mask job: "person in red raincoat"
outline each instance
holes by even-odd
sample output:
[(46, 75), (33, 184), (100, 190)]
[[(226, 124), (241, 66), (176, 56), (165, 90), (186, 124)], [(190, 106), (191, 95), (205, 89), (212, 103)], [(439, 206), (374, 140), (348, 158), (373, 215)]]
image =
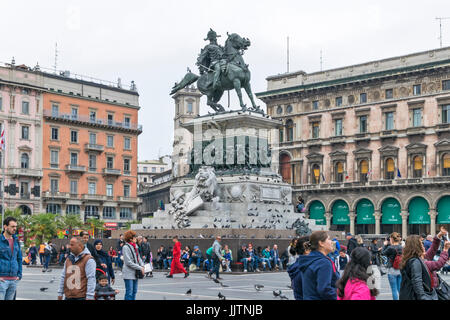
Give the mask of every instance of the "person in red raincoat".
[(179, 273), (183, 273), (185, 274), (184, 278), (188, 277), (190, 275), (189, 274), (184, 268), (180, 261), (181, 255), (181, 244), (178, 240), (178, 236), (174, 236), (173, 239), (174, 244), (173, 251), (173, 256), (170, 270), (170, 274), (165, 277), (169, 278), (173, 278), (173, 274)]

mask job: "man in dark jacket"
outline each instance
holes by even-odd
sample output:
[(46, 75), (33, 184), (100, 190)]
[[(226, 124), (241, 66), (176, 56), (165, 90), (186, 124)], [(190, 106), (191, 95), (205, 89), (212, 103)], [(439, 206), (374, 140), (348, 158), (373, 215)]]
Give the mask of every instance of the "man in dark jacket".
[(247, 268), (249, 261), (251, 261), (250, 255), (248, 251), (247, 250), (245, 245), (242, 245), (241, 249), (238, 252), (238, 261), (242, 263), (243, 263), (244, 268), (244, 272), (247, 272), (248, 268)]
[(354, 248), (358, 247), (358, 245), (357, 241), (353, 236), (351, 233), (347, 233), (346, 239), (348, 240), (347, 247), (347, 253), (350, 257), (352, 251)]
[(143, 237), (142, 242), (140, 248), (141, 248), (142, 256), (144, 263), (150, 263), (151, 253), (150, 255), (151, 250), (150, 245), (146, 237)]
[(193, 262), (197, 267), (197, 269), (199, 269), (202, 261), (203, 260), (202, 253), (198, 246), (194, 246), (194, 250), (192, 251), (191, 256), (188, 263), (190, 266)]
[(7, 217), (3, 223), (4, 232), (0, 235), (0, 300), (14, 300), (16, 289), (18, 282), (22, 277), (22, 256), (19, 242), (16, 235), (17, 225), (17, 220), (12, 217)]
[(35, 244), (35, 242), (32, 242), (28, 253), (30, 254), (31, 258), (31, 265), (36, 265), (37, 256), (38, 254), (38, 250)]

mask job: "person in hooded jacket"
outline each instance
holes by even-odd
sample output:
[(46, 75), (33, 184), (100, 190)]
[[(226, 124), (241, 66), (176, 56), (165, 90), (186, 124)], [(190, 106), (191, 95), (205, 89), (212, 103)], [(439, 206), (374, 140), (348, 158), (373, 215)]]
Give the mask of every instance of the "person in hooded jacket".
[(302, 280), (303, 300), (337, 300), (336, 287), (336, 282), (339, 278), (339, 274), (336, 270), (334, 263), (329, 259), (328, 254), (333, 251), (332, 241), (326, 231), (314, 231), (310, 237), (310, 245), (311, 253), (308, 255), (304, 255), (299, 261), (299, 267), (302, 274)]
[[(97, 277), (96, 276), (97, 279), (101, 272), (102, 273), (106, 275), (108, 279), (108, 283), (109, 282), (114, 285), (115, 281), (115, 277), (111, 258), (108, 254), (108, 253), (103, 250), (103, 245), (102, 240), (98, 239), (94, 241), (94, 247), (96, 251), (96, 254), (100, 263), (96, 265), (96, 269), (99, 271)], [(105, 268), (102, 266), (104, 265), (108, 266)]]
[(380, 292), (375, 288), (370, 289), (367, 283), (369, 276), (367, 270), (371, 263), (371, 253), (365, 247), (358, 247), (352, 250), (350, 261), (345, 268), (341, 278), (336, 282), (338, 296), (338, 300), (375, 300), (376, 295)]
[(289, 266), (287, 270), (289, 276), (291, 280), (291, 286), (293, 290), (295, 300), (303, 300), (302, 279), (302, 273), (300, 270), (300, 265), (299, 261), (301, 260), (304, 255), (308, 255), (310, 253), (309, 244), (309, 236), (305, 236), (298, 239), (297, 244), (295, 248), (296, 252), (299, 257), (297, 258), (296, 262)]

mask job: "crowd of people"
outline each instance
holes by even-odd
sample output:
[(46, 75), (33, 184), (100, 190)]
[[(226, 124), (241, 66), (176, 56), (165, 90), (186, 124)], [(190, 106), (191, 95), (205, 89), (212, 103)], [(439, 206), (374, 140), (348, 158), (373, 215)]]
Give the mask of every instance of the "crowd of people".
[(441, 226), (439, 233), (433, 237), (422, 235), (410, 235), (404, 242), (398, 233), (394, 232), (383, 242), (383, 246), (378, 246), (378, 240), (372, 240), (369, 245), (365, 245), (361, 237), (347, 234), (347, 242), (346, 246), (341, 245), (336, 239), (331, 240), (326, 231), (314, 231), (311, 236), (298, 238), (293, 241), (289, 249), (296, 260), (286, 269), (291, 279), (295, 300), (375, 300), (380, 290), (380, 277), (387, 273), (393, 300), (450, 300), (448, 284), (438, 275), (437, 271), (448, 272), (450, 243), (447, 230)]
[[(326, 231), (317, 231), (308, 236), (293, 239), (284, 253), (280, 256), (277, 245), (254, 248), (252, 243), (242, 246), (237, 253), (236, 265), (242, 265), (243, 271), (280, 270), (287, 269), (296, 300), (375, 300), (380, 290), (380, 277), (387, 274), (392, 293), (393, 300), (449, 300), (449, 286), (437, 273), (448, 271), (450, 243), (447, 229), (441, 227), (439, 233), (434, 236), (420, 235), (410, 235), (404, 242), (398, 233), (394, 232), (379, 246), (376, 238), (366, 245), (361, 237), (347, 234), (347, 245), (341, 244), (336, 238), (331, 239)], [(167, 278), (173, 278), (175, 274), (183, 273), (186, 279), (192, 270), (206, 270), (208, 279), (215, 276), (215, 281), (220, 279), (220, 272), (230, 272), (234, 257), (228, 245), (221, 246), (221, 237), (217, 236), (212, 244), (203, 255), (198, 246), (182, 248), (177, 236), (173, 236), (173, 246), (167, 249), (162, 245), (157, 251), (156, 257), (153, 257), (148, 239), (131, 230), (120, 236), (116, 246), (104, 251), (101, 238), (89, 243), (89, 234), (85, 231), (71, 238), (67, 247), (63, 246), (58, 250), (50, 241), (37, 247), (34, 242), (25, 252), (27, 260), (22, 258), (22, 251), (16, 234), (17, 220), (8, 216), (3, 222), (4, 231), (0, 238), (0, 300), (15, 300), (17, 283), (22, 277), (22, 264), (36, 264), (38, 256), (45, 272), (49, 272), (50, 261), (63, 265), (58, 288), (58, 299), (74, 300), (113, 299), (120, 292), (114, 289), (115, 279), (114, 264), (121, 269), (125, 287), (124, 300), (136, 300), (139, 279), (152, 276), (153, 267), (168, 269)]]

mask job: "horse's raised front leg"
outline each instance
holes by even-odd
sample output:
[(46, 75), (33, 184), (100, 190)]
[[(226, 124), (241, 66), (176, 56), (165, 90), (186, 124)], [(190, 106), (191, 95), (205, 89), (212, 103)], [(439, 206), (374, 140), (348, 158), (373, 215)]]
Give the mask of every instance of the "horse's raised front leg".
[(236, 92), (239, 98), (241, 108), (244, 112), (246, 110), (246, 106), (243, 102), (241, 88), (241, 84), (240, 80), (236, 78), (235, 80), (234, 78), (233, 84)]
[(244, 88), (247, 94), (251, 101), (252, 105), (255, 110), (259, 110), (260, 107), (256, 105), (254, 100), (253, 95), (250, 84), (250, 82), (247, 82), (244, 86)]

